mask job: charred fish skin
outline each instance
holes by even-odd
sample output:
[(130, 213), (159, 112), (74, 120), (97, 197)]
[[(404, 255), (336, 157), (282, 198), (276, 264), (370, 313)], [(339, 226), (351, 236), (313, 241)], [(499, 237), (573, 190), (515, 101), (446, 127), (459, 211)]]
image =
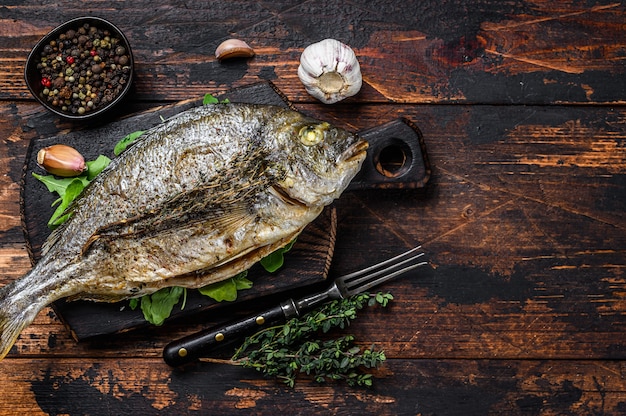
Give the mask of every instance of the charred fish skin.
[(368, 144), (349, 132), (281, 107), (245, 104), (203, 106), (185, 111), (146, 132), (91, 183), (71, 207), (69, 220), (51, 234), (44, 247), (42, 258), (30, 272), (0, 289), (0, 359), (6, 355), (22, 330), (31, 323), (41, 309), (60, 298), (114, 301), (145, 295), (168, 286), (199, 287), (228, 278), (250, 267), (261, 258), (291, 241), (335, 199), (339, 197), (359, 170)]

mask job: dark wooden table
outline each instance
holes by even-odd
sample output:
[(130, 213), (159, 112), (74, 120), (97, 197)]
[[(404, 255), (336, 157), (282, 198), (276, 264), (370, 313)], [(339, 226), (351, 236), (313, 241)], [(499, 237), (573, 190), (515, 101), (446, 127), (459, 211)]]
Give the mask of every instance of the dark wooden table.
[[(135, 52), (137, 76), (135, 91), (120, 115), (267, 80), (273, 82), (301, 111), (357, 131), (405, 116), (421, 128), (433, 173), (425, 189), (352, 192), (336, 203), (339, 225), (331, 275), (350, 271), (421, 242), (432, 266), (385, 286), (396, 298), (388, 309), (367, 309), (349, 329), (361, 344), (385, 349), (388, 358), (370, 390), (299, 379), (294, 389), (249, 370), (222, 364), (201, 363), (174, 371), (161, 360), (162, 347), (170, 340), (259, 306), (252, 303), (205, 317), (93, 341), (76, 342), (50, 308), (41, 313), (0, 366), (0, 414), (239, 414), (566, 415), (616, 415), (626, 413), (626, 98), (626, 7), (622, 1), (491, 1), (225, 1), (118, 1), (78, 3), (25, 0), (1, 3), (0, 22), (0, 285), (22, 276), (31, 266), (20, 219), (20, 179), (29, 143), (38, 126), (52, 123), (57, 130), (76, 127), (49, 114), (31, 98), (22, 77), (26, 56), (36, 41), (55, 26), (78, 15), (96, 15), (114, 22), (125, 32)], [(295, 74), (303, 47), (328, 36), (352, 45), (362, 65), (365, 86), (357, 97), (329, 107), (309, 98)], [(221, 64), (212, 56), (217, 45), (230, 36), (246, 40), (258, 53), (253, 59)]]

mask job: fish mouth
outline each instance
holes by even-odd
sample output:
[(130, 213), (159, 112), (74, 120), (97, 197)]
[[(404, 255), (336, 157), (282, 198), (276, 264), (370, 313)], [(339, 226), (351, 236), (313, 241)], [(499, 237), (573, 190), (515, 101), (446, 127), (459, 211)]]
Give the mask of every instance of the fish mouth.
[(337, 160), (338, 163), (343, 162), (347, 163), (355, 161), (359, 162), (363, 160), (366, 156), (366, 152), (369, 146), (368, 142), (360, 138), (356, 143), (353, 144), (341, 154)]

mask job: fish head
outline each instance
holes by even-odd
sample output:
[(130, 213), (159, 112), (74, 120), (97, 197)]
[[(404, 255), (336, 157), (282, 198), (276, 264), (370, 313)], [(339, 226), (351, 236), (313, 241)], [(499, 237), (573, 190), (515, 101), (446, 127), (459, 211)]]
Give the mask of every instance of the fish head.
[(274, 158), (275, 163), (279, 163), (284, 174), (278, 184), (281, 192), (291, 199), (308, 206), (324, 206), (329, 204), (345, 190), (353, 178), (359, 171), (366, 156), (367, 142), (358, 136), (343, 129), (335, 127), (328, 123), (312, 119), (301, 116), (292, 121), (278, 136), (277, 146), (280, 150)]

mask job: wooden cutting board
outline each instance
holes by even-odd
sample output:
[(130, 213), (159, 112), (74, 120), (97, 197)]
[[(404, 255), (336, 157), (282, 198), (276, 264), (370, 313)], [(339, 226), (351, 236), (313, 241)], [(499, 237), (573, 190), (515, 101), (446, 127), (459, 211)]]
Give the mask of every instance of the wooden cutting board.
[[(33, 264), (40, 258), (42, 244), (50, 233), (46, 223), (54, 211), (52, 207), (55, 195), (47, 191), (46, 187), (32, 176), (32, 172), (45, 173), (36, 163), (36, 156), (39, 149), (53, 144), (62, 143), (75, 147), (89, 160), (95, 159), (100, 153), (113, 158), (113, 146), (124, 136), (138, 130), (145, 130), (158, 124), (174, 114), (202, 104), (202, 98), (151, 109), (98, 127), (56, 133), (33, 139), (30, 144), (24, 169), (21, 194), (22, 221), (29, 251)], [(427, 182), (430, 172), (419, 130), (407, 120), (397, 120), (360, 133), (371, 145), (361, 173), (352, 182), (351, 189), (423, 187)], [(326, 279), (333, 254), (337, 222), (335, 210), (331, 206), (303, 231), (286, 258), (284, 266), (278, 271), (270, 274), (257, 265), (250, 269), (248, 278), (254, 282), (253, 288), (239, 292), (237, 302), (245, 302), (265, 296), (285, 292), (322, 282)], [(96, 336), (117, 333), (147, 325), (139, 308), (134, 311), (129, 308), (127, 301), (112, 304), (83, 301), (68, 302), (61, 300), (52, 305), (59, 317), (70, 330), (75, 339), (80, 340)], [(219, 97), (234, 102), (241, 102), (278, 105), (291, 108), (290, 104), (271, 83), (261, 83), (233, 90)], [(230, 303), (219, 303), (190, 289), (184, 310), (175, 306), (170, 320), (215, 309)]]

